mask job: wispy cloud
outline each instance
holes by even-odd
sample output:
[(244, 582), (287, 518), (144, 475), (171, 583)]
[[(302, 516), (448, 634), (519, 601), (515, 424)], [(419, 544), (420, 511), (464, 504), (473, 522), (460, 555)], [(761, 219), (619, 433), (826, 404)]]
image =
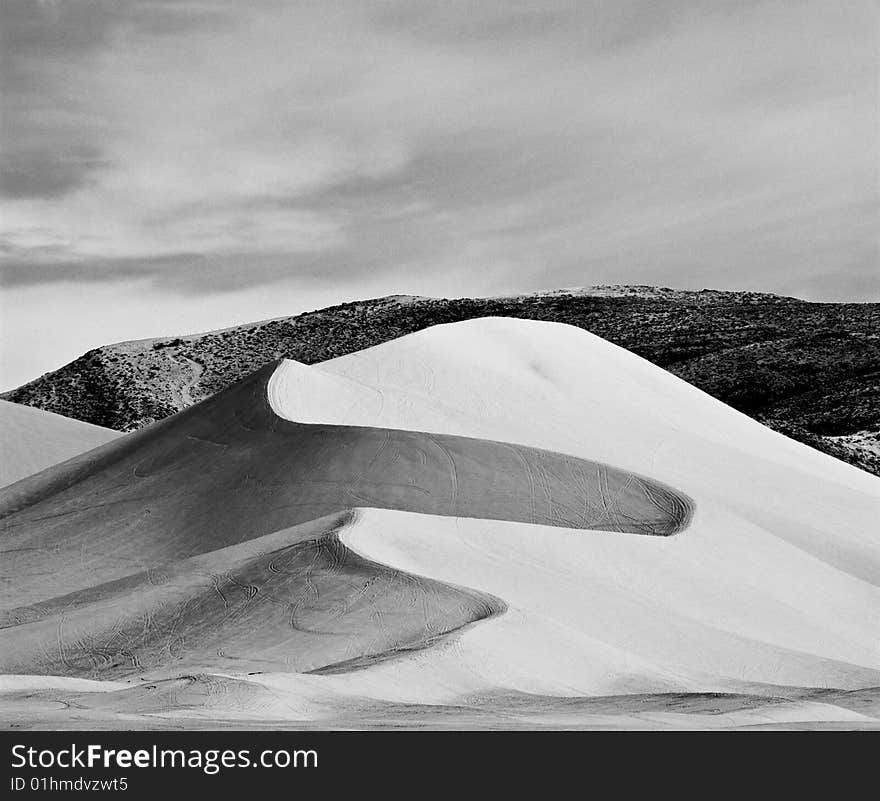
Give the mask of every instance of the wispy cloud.
[(84, 0), (74, 3), (11, 0), (3, 5), (3, 126), (0, 277), (8, 287), (75, 280), (107, 283), (146, 279), (170, 293), (203, 294), (276, 282), (369, 284), (379, 274), (398, 279), (401, 289), (443, 288), (455, 294), (613, 281), (757, 288), (826, 297), (878, 297), (877, 256), (876, 6), (870, 2), (590, 2), (455, 0), (444, 2), (202, 2), (198, 0)]

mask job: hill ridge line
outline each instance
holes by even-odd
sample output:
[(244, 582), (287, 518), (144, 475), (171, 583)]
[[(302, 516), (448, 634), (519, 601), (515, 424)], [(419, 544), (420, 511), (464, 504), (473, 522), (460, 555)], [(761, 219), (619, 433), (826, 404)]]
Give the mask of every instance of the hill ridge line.
[[(284, 357), (311, 365), (361, 350), (437, 324), (489, 316), (514, 317), (566, 323), (588, 330), (645, 358), (779, 432), (880, 476), (880, 304), (810, 302), (776, 295), (727, 291), (609, 286), (487, 298), (445, 299), (398, 295), (347, 303), (289, 317), (275, 318), (199, 334), (126, 341), (96, 348), (66, 365), (0, 395), (4, 399), (121, 431), (135, 430), (209, 397), (264, 364)], [(199, 375), (192, 365), (193, 361), (203, 367)]]

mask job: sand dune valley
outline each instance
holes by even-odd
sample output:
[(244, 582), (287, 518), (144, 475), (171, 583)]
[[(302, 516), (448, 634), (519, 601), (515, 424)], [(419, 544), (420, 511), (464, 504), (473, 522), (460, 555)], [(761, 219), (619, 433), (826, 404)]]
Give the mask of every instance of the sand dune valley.
[(318, 365), (277, 360), (202, 402), (127, 435), (3, 401), (0, 410), (3, 451), (0, 497), (0, 722), (4, 728), (700, 728), (880, 728), (880, 479), (773, 431), (638, 356), (579, 328), (559, 323), (487, 317), (431, 327)]

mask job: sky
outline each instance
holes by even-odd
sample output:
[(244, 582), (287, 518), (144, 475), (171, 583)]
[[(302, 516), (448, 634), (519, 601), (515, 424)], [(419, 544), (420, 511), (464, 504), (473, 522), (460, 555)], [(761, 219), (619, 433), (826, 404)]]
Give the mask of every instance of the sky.
[(107, 342), (207, 330), (384, 294), (489, 295), (608, 283), (769, 291), (815, 300), (880, 301), (880, 133), (878, 129), (880, 6), (873, 0), (691, 0), (442, 0), (248, 0), (0, 0), (0, 390), (16, 386)]

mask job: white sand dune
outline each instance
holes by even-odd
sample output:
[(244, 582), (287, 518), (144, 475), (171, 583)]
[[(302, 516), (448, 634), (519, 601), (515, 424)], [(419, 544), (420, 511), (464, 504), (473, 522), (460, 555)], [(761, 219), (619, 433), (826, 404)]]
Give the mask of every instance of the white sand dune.
[(689, 529), (674, 537), (657, 539), (596, 532), (592, 534), (503, 522), (414, 517), (400, 512), (372, 510), (343, 539), (350, 547), (369, 558), (439, 580), (480, 589), (504, 599), (511, 607), (506, 615), (475, 625), (457, 639), (453, 655), (439, 648), (400, 663), (372, 668), (372, 679), (390, 694), (443, 696), (465, 688), (482, 691), (493, 683), (529, 692), (566, 694), (731, 689), (753, 683), (810, 686), (866, 686), (880, 677), (880, 480), (777, 434), (625, 350), (571, 326), (505, 319), (482, 319), (431, 329), (313, 367), (285, 361), (269, 382), (270, 401), (276, 413), (290, 419), (410, 429), (505, 440), (602, 461), (664, 481), (693, 498), (697, 508)]
[(494, 690), (565, 696), (695, 691), (750, 692), (758, 685), (853, 688), (880, 685), (877, 643), (877, 591), (792, 546), (730, 516), (712, 517), (717, 525), (699, 525), (673, 538), (644, 538), (600, 532), (594, 534), (495, 521), (420, 519), (406, 513), (371, 510), (341, 538), (349, 547), (373, 560), (441, 581), (482, 590), (506, 601), (507, 613), (469, 627), (447, 643), (402, 660), (339, 678), (347, 690), (404, 702), (451, 702), (458, 696), (481, 696)]
[(34, 408), (0, 400), (0, 446), (2, 453), (0, 460), (0, 486), (7, 485), (87, 451), (120, 436), (119, 432), (86, 423)]
[[(229, 601), (191, 571), (194, 564), (209, 577), (222, 573), (225, 547), (248, 552), (248, 583), (267, 588), (291, 587), (251, 558), (247, 539), (278, 535), (291, 501), (278, 495), (297, 458), (286, 443), (294, 443), (319, 471), (336, 464), (335, 448), (358, 455), (357, 481), (370, 474), (369, 494), (346, 478), (343, 495), (357, 511), (343, 517), (335, 535), (343, 546), (367, 562), (366, 587), (378, 566), (404, 581), (415, 599), (431, 581), (438, 598), (460, 598), (462, 592), (499, 599), (498, 613), (462, 617), (451, 633), (375, 660), (357, 660), (357, 638), (376, 639), (366, 627), (346, 634), (338, 647), (351, 651), (355, 663), (315, 674), (268, 672), (252, 677), (193, 660), (215, 648), (213, 636), (229, 628), (193, 618), (204, 644), (189, 655), (188, 673), (213, 672), (231, 701), (224, 705), (212, 689), (210, 710), (182, 711), (137, 689), (76, 696), (85, 721), (104, 720), (117, 697), (139, 714), (136, 725), (154, 725), (166, 717), (266, 723), (340, 721), (343, 726), (431, 720), (446, 725), (656, 727), (794, 726), (875, 727), (880, 713), (874, 688), (880, 683), (880, 480), (771, 431), (646, 361), (577, 328), (533, 321), (487, 318), (431, 328), (315, 367), (282, 361), (265, 383), (253, 382), (144, 432), (119, 459), (108, 451), (76, 470), (136, 510), (141, 500), (124, 495), (130, 462), (139, 493), (162, 489), (136, 531), (136, 563), (150, 570), (151, 559), (191, 559), (179, 569), (207, 604)], [(659, 482), (695, 505), (666, 536), (645, 536), (609, 523), (600, 531), (565, 527), (553, 513), (554, 494), (572, 489), (526, 453), (516, 496), (456, 501), (460, 476), (486, 482), (481, 458), (497, 452), (462, 440), (438, 450), (434, 467), (414, 457), (424, 439), (379, 435), (385, 429), (514, 444), (620, 468), (622, 481), (610, 490), (616, 513), (644, 512), (632, 499), (617, 507), (617, 494), (631, 492), (630, 473)], [(84, 633), (95, 619), (95, 602), (110, 610), (134, 569), (120, 567), (130, 535), (110, 527), (116, 563), (103, 566), (109, 583), (76, 598)], [(253, 532), (224, 527), (236, 494), (211, 488), (224, 460), (236, 458), (256, 491), (240, 521), (253, 520)], [(30, 499), (49, 497), (66, 481), (55, 477), (26, 486), (9, 503), (23, 510), (9, 534), (28, 538), (47, 525)], [(52, 600), (33, 579), (25, 588), (36, 606), (12, 611), (16, 625), (51, 627), (51, 608), (74, 597)], [(257, 390), (266, 392), (270, 414), (301, 426), (288, 430), (250, 409), (234, 409)], [(65, 489), (57, 502), (68, 520), (90, 521), (94, 512)], [(198, 491), (218, 506), (215, 535), (195, 518)], [(168, 540), (156, 520), (171, 520), (185, 518), (188, 541)], [(335, 616), (334, 632), (365, 625), (371, 610), (358, 608), (359, 617)], [(245, 596), (236, 609), (239, 643), (255, 606)], [(341, 511), (324, 495), (308, 502), (322, 514)], [(80, 592), (85, 574), (69, 573), (67, 592)], [(70, 690), (52, 694), (42, 685), (47, 711)], [(399, 490), (407, 469), (420, 493)], [(222, 408), (230, 421), (209, 427), (209, 416)], [(21, 709), (20, 682), (4, 696)], [(376, 483), (385, 474), (397, 477), (390, 491)], [(130, 603), (134, 620), (141, 614), (140, 595)], [(204, 489), (188, 489), (186, 476), (202, 481)], [(163, 605), (170, 590), (150, 591)], [(448, 471), (441, 466), (443, 455), (455, 454)], [(87, 525), (77, 536), (89, 548)], [(736, 693), (707, 700), (701, 693)], [(205, 696), (200, 684), (187, 697)]]
[(275, 412), (286, 419), (358, 426), (380, 426), (509, 441), (603, 462), (665, 482), (693, 497), (701, 508), (723, 507), (773, 530), (774, 534), (875, 584), (880, 583), (880, 537), (876, 520), (880, 507), (880, 479), (778, 434), (631, 353), (582, 330), (567, 325), (503, 318), (485, 318), (432, 328), (353, 354), (310, 367), (285, 360), (269, 381), (269, 400)]

